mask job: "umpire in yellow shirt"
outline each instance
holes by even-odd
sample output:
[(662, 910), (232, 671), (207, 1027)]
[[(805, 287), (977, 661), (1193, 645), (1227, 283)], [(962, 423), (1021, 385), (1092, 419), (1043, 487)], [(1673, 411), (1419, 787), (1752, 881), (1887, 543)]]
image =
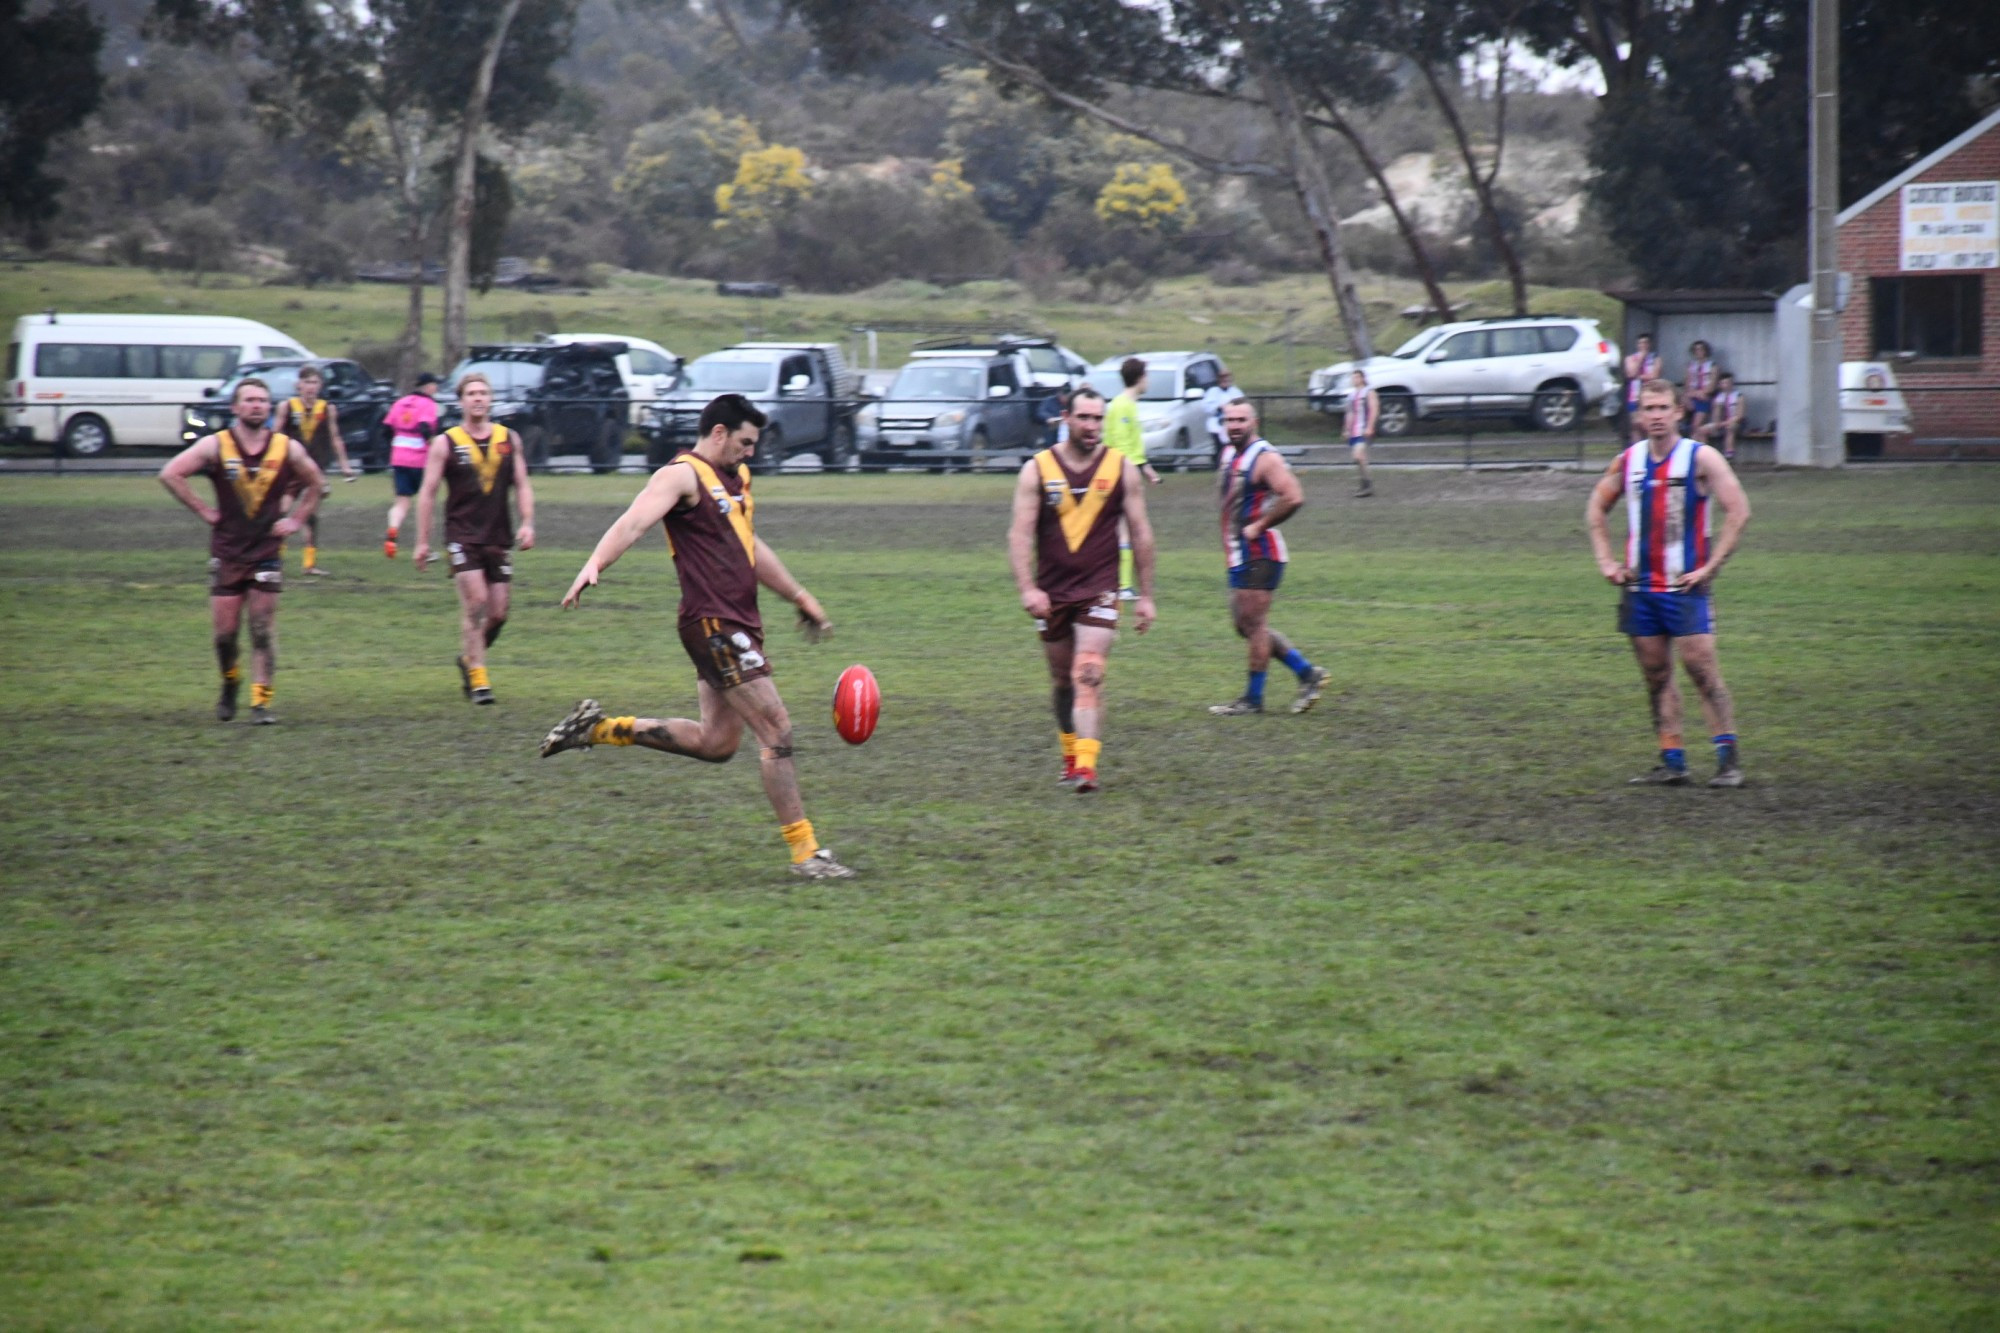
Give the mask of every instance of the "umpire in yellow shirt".
[[(1151, 484), (1159, 484), (1160, 476), (1147, 459), (1138, 406), (1147, 374), (1146, 362), (1136, 357), (1128, 357), (1119, 365), (1123, 388), (1107, 405), (1103, 437), (1106, 446), (1126, 456)], [(1120, 554), (1120, 600), (1133, 600), (1134, 561), (1128, 529), (1121, 518), (1119, 530)]]

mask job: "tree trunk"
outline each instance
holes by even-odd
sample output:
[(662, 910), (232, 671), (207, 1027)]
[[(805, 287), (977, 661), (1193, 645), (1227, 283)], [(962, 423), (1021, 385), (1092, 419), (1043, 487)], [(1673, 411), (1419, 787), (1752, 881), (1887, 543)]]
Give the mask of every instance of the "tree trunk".
[(424, 257), (426, 228), (420, 188), (424, 139), (419, 128), (400, 124), (392, 111), (384, 113), (395, 161), (397, 188), (408, 225), (408, 261), (414, 266), (409, 282), (405, 325), (399, 339), (396, 380), (400, 392), (409, 392), (422, 368), (423, 346)]
[[(1479, 170), (1466, 128), (1454, 102), (1433, 67), (1427, 61), (1417, 61), (1448, 125), (1452, 131), (1468, 181), (1474, 192), (1491, 241), (1509, 276), (1515, 314), (1525, 316), (1528, 312), (1527, 284), (1520, 261), (1497, 208), (1493, 185), (1498, 170), (1503, 140), (1496, 140), (1494, 166), (1490, 173)], [(1504, 46), (1501, 71), (1497, 78), (1504, 79)]]
[(1332, 98), (1322, 93), (1315, 98), (1326, 113), (1323, 123), (1337, 132), (1346, 140), (1377, 186), (1411, 255), (1419, 279), (1426, 291), (1427, 299), (1441, 321), (1450, 321), (1453, 311), (1452, 303), (1443, 290), (1427, 248), (1410, 217), (1406, 214), (1381, 165), (1353, 125), (1339, 110)]
[(475, 202), (477, 148), (493, 86), (501, 47), (523, 0), (506, 0), (482, 57), (471, 94), (462, 113), (452, 198), (449, 212), (444, 282), (442, 368), (446, 373), (466, 356), (467, 340), (471, 229)]
[(1291, 182), (1316, 239), (1354, 360), (1370, 360), (1376, 353), (1352, 270), (1342, 246), (1330, 179), (1310, 137), (1293, 89), (1285, 76), (1261, 58), (1250, 35), (1243, 41), (1244, 61), (1262, 91), (1287, 159)]

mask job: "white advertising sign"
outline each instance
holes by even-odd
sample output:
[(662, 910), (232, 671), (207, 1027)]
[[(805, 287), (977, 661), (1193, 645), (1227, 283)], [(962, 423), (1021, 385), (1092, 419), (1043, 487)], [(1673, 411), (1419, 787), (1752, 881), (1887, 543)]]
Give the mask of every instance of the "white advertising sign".
[(1943, 271), (2000, 267), (2000, 181), (1909, 184), (1902, 191), (1901, 268), (1905, 271)]

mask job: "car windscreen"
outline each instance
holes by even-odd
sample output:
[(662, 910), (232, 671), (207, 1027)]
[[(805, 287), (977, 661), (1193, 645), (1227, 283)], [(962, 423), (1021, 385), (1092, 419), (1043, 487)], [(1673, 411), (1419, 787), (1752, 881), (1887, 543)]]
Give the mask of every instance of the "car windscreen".
[(729, 361), (699, 360), (688, 365), (681, 387), (687, 390), (717, 394), (729, 392), (746, 393), (765, 392), (771, 384), (772, 363), (763, 361)]
[(243, 368), (223, 385), (218, 396), (226, 400), (232, 399), (237, 385), (245, 378), (255, 378), (266, 384), (274, 406), (295, 395), (299, 367), (295, 365), (261, 367), (254, 365)]
[(971, 400), (983, 396), (983, 376), (979, 370), (971, 367), (917, 364), (905, 367), (898, 375), (886, 397), (892, 399), (919, 400)]
[[(1180, 396), (1177, 391), (1178, 373), (1174, 369), (1149, 370), (1141, 397), (1145, 401), (1175, 400)], [(1123, 379), (1118, 369), (1094, 371), (1088, 378), (1088, 382), (1108, 399), (1123, 391)]]
[(1391, 355), (1398, 358), (1408, 359), (1420, 355), (1442, 332), (1442, 328), (1434, 328), (1419, 332), (1394, 351)]
[(448, 382), (455, 387), (466, 374), (477, 372), (486, 376), (491, 385), (496, 401), (518, 397), (541, 387), (546, 368), (539, 363), (511, 360), (473, 360), (461, 364), (452, 372)]

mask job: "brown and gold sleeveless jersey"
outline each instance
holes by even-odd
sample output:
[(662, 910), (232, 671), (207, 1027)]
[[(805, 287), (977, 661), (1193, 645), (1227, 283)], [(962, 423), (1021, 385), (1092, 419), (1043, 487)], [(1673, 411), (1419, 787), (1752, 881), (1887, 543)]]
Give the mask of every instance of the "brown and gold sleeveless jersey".
[(292, 457), (297, 444), (284, 434), (273, 432), (260, 454), (244, 455), (232, 431), (218, 432), (219, 458), (205, 469), (216, 491), (219, 519), (211, 530), (211, 556), (234, 563), (255, 563), (278, 558), (283, 540), (270, 532), (273, 525), (284, 515), (287, 498), (303, 489), (305, 478)]
[(1080, 471), (1072, 471), (1056, 447), (1035, 454), (1044, 501), (1037, 514), (1037, 584), (1056, 605), (1093, 599), (1118, 588), (1119, 545), (1118, 526), (1124, 503), (1124, 454), (1103, 447)]
[(494, 422), (486, 441), (476, 440), (464, 426), (451, 427), (443, 437), (449, 449), (443, 473), (446, 490), (446, 540), (467, 545), (512, 546), (513, 532), (509, 500), (515, 483), (514, 454), (519, 440), (505, 427)]
[(731, 473), (721, 473), (696, 454), (684, 451), (672, 461), (692, 466), (703, 494), (692, 504), (669, 511), (663, 523), (681, 587), (680, 621), (710, 617), (760, 629), (754, 550), (753, 513), (749, 468), (740, 465)]
[(288, 400), (286, 425), (288, 433), (305, 448), (309, 456), (324, 469), (333, 459), (330, 411), (325, 399), (317, 399), (308, 407), (301, 398), (295, 397)]

